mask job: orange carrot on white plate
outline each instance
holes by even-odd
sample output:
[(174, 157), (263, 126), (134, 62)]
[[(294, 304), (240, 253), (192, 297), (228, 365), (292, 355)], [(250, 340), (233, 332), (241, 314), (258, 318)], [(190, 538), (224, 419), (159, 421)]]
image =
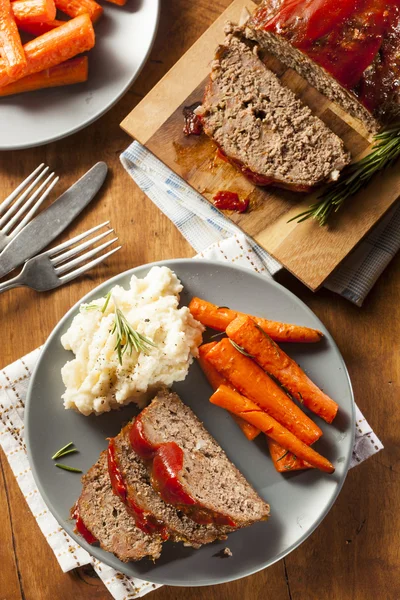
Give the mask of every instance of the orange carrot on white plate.
[(20, 77), (26, 68), (27, 61), (20, 37), (20, 35), (14, 18), (10, 0), (0, 0), (0, 48), (2, 59), (3, 68), (5, 76), (11, 79)]
[(46, 22), (55, 19), (56, 15), (56, 8), (54, 0), (16, 0), (11, 4), (13, 13), (17, 26), (20, 27), (21, 22), (38, 23)]

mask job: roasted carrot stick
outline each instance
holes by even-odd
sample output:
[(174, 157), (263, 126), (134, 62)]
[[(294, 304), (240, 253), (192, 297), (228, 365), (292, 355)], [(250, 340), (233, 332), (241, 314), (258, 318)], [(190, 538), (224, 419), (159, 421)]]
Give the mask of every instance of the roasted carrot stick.
[(291, 452), (282, 447), (282, 446), (270, 438), (267, 438), (270, 453), (274, 466), (277, 471), (282, 473), (291, 471), (309, 469), (307, 468), (312, 468), (312, 465), (298, 458)]
[(207, 353), (205, 358), (225, 377), (236, 390), (254, 402), (305, 443), (310, 445), (322, 435), (322, 431), (287, 395), (252, 359), (245, 356), (234, 347), (229, 339), (225, 338), (221, 341)]
[(125, 5), (127, 0), (107, 0), (112, 3), (120, 6), (124, 6)]
[(59, 10), (71, 17), (75, 17), (83, 14), (88, 13), (93, 23), (95, 22), (100, 18), (103, 13), (103, 8), (94, 0), (55, 0), (55, 4), (58, 10)]
[(23, 71), (16, 77), (10, 77), (7, 73), (4, 60), (0, 60), (0, 87), (7, 85), (23, 77), (55, 66), (85, 51), (89, 50), (94, 46), (95, 40), (94, 30), (89, 15), (85, 14), (77, 17), (25, 44), (24, 48), (27, 64)]
[(16, 0), (11, 4), (14, 17), (19, 28), (21, 22), (36, 23), (46, 22), (55, 19), (56, 15), (56, 7), (53, 0)]
[(333, 473), (335, 469), (329, 461), (310, 447), (305, 444), (253, 402), (227, 386), (221, 385), (215, 393), (210, 397), (210, 402), (228, 410), (249, 422), (258, 428), (284, 448), (290, 451), (297, 457), (309, 463), (313, 466), (321, 470), (329, 473)]
[(254, 357), (257, 363), (267, 372), (278, 379), (282, 385), (286, 387), (292, 395), (313, 412), (323, 418), (326, 422), (331, 423), (337, 414), (338, 404), (323, 392), (311, 381), (300, 367), (265, 333), (252, 318), (245, 316), (236, 318), (227, 328), (226, 332), (233, 341)]
[[(297, 342), (310, 343), (320, 341), (323, 336), (322, 332), (307, 327), (277, 322), (258, 317), (252, 317), (276, 342)], [(223, 332), (232, 320), (233, 321), (236, 317), (245, 314), (230, 309), (226, 307), (219, 307), (211, 303), (196, 297), (194, 297), (189, 304), (189, 308), (195, 319), (199, 321), (204, 325)]]
[(0, 0), (0, 47), (4, 72), (8, 78), (20, 77), (26, 67), (27, 61), (15, 20), (12, 11), (10, 0)]
[(17, 23), (19, 30), (23, 31), (32, 35), (36, 37), (48, 32), (52, 30), (61, 25), (65, 24), (65, 21), (57, 20), (56, 18), (45, 23), (41, 22), (42, 23), (36, 23), (22, 22), (18, 21)]
[(0, 88), (0, 97), (41, 89), (74, 84), (87, 81), (88, 75), (88, 58), (86, 56), (75, 58), (43, 71), (30, 75), (19, 80), (4, 87)]
[[(213, 343), (205, 344), (199, 347), (199, 354), (198, 361), (202, 370), (214, 391), (222, 384), (230, 386), (229, 382), (208, 362), (206, 361), (205, 357), (208, 351), (218, 343), (213, 341)], [(248, 440), (252, 441), (261, 431), (236, 415), (232, 415), (232, 416)]]

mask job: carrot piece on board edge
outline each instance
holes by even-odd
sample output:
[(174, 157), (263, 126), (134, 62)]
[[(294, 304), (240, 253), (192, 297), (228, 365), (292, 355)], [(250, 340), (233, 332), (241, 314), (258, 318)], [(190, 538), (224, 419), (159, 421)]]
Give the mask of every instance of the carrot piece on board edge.
[(212, 364), (229, 382), (236, 390), (254, 402), (305, 443), (312, 445), (322, 434), (321, 430), (254, 361), (237, 350), (232, 344), (230, 339), (224, 338), (206, 354), (206, 360)]
[[(276, 342), (293, 342), (312, 343), (320, 341), (323, 336), (322, 332), (314, 329), (302, 326), (272, 321), (259, 317), (252, 317)], [(189, 304), (189, 308), (194, 318), (206, 326), (221, 331), (225, 331), (226, 327), (238, 316), (243, 316), (245, 313), (232, 310), (227, 307), (219, 307), (198, 297), (194, 297)]]
[(56, 16), (56, 7), (53, 0), (15, 0), (12, 4), (12, 11), (17, 24), (19, 28), (20, 22), (36, 23), (40, 23), (54, 20)]
[(254, 425), (284, 448), (316, 468), (327, 473), (333, 473), (335, 469), (331, 463), (327, 459), (305, 444), (268, 414), (263, 411), (253, 402), (227, 386), (221, 385), (215, 393), (210, 397), (210, 402), (228, 410)]
[(0, 86), (5, 86), (21, 78), (52, 67), (92, 48), (95, 42), (95, 36), (93, 26), (91, 21), (89, 15), (85, 14), (77, 17), (25, 44), (24, 48), (27, 64), (18, 77), (10, 77), (7, 73), (4, 61), (0, 59)]
[[(208, 351), (218, 343), (213, 341), (213, 343), (205, 344), (199, 347), (199, 354), (198, 361), (201, 368), (211, 386), (214, 391), (222, 384), (230, 385), (229, 383), (211, 364), (206, 361), (205, 357)], [(235, 415), (231, 415), (234, 419), (248, 440), (253, 441), (261, 431), (249, 423), (240, 418)]]
[(301, 403), (330, 424), (338, 412), (338, 404), (318, 388), (308, 377), (295, 361), (290, 358), (252, 318), (245, 316), (240, 316), (230, 323), (226, 330), (227, 335), (237, 344), (245, 349), (245, 351), (252, 355), (261, 368), (273, 376)]
[(87, 13), (91, 17), (92, 22), (96, 22), (103, 14), (103, 8), (94, 0), (54, 0), (57, 9), (63, 12), (69, 16), (73, 18), (80, 15)]
[(299, 470), (303, 470), (313, 468), (310, 464), (298, 458), (291, 452), (285, 449), (272, 439), (267, 437), (268, 448), (275, 468), (278, 472), (283, 473)]
[(47, 88), (69, 85), (87, 81), (88, 77), (88, 56), (75, 58), (40, 72), (32, 74), (4, 87), (0, 88), (0, 97)]
[(18, 30), (13, 14), (10, 0), (0, 0), (0, 46), (2, 54), (2, 62), (5, 73), (9, 78), (19, 77), (26, 67), (27, 61)]

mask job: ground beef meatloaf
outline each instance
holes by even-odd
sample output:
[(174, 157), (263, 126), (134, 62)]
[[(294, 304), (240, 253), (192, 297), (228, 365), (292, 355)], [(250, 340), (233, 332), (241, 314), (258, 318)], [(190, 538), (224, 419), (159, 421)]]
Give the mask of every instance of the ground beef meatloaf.
[(323, 94), (340, 105), (347, 112), (361, 120), (370, 131), (374, 132), (386, 121), (400, 114), (400, 3), (396, 0), (265, 0), (247, 23), (246, 35), (255, 40), (264, 48), (274, 54), (283, 62), (293, 68)]
[(269, 506), (260, 497), (228, 458), (220, 446), (207, 431), (192, 411), (173, 393), (165, 391), (159, 393), (149, 406), (144, 409), (135, 421), (130, 432), (130, 442), (145, 461), (147, 457), (151, 461), (152, 483), (164, 501), (177, 506), (192, 519), (202, 522), (209, 521), (222, 524), (232, 528), (243, 527), (268, 518)]
[(81, 495), (77, 502), (78, 513), (86, 528), (100, 544), (103, 549), (113, 553), (123, 562), (137, 561), (145, 557), (156, 559), (161, 555), (162, 539), (160, 535), (148, 535), (137, 527), (134, 520), (118, 497), (114, 495), (109, 478), (107, 460), (107, 453), (103, 452), (97, 462), (82, 479), (83, 487)]
[[(166, 504), (152, 486), (149, 467), (132, 449), (129, 438), (130, 425), (123, 429), (117, 437), (110, 441), (109, 452), (109, 471), (114, 491), (125, 503), (139, 525), (145, 528), (153, 523), (156, 530), (157, 526), (164, 538), (170, 537), (175, 541), (182, 541), (187, 545), (197, 548), (204, 544), (210, 543), (218, 539), (226, 539), (226, 534), (231, 528), (210, 524), (197, 524), (183, 513), (173, 506)], [(119, 479), (115, 477), (115, 469), (118, 469)], [(115, 455), (110, 462), (110, 453)]]
[(202, 106), (195, 112), (201, 117), (205, 133), (214, 140), (230, 162), (240, 169), (244, 175), (258, 185), (275, 185), (299, 191), (308, 191), (317, 184), (338, 178), (340, 170), (349, 162), (350, 157), (341, 140), (297, 98), (292, 91), (284, 87), (276, 76), (264, 64), (258, 56), (258, 46), (243, 37), (238, 29), (232, 27), (228, 32), (225, 43), (218, 48)]

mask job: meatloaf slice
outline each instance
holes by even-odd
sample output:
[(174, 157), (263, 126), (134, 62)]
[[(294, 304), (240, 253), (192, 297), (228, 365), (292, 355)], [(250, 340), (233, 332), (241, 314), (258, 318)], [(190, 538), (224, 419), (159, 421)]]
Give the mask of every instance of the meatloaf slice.
[[(258, 521), (267, 519), (269, 515), (269, 505), (264, 501), (260, 497), (229, 459), (220, 446), (206, 430), (203, 425), (189, 407), (185, 405), (175, 393), (161, 391), (150, 404), (139, 415), (142, 436), (151, 446), (160, 448), (164, 444), (175, 442), (183, 452), (183, 464), (178, 476), (183, 492), (193, 499), (199, 509), (213, 516), (217, 515), (238, 527), (243, 527)], [(157, 457), (156, 453), (153, 463)]]
[(202, 106), (195, 112), (201, 117), (205, 133), (214, 140), (229, 160), (256, 184), (263, 185), (272, 184), (300, 191), (309, 191), (312, 187), (325, 181), (337, 179), (340, 171), (350, 160), (349, 154), (344, 148), (343, 142), (288, 89), (283, 86), (275, 75), (264, 64), (258, 56), (258, 46), (243, 37), (235, 28), (228, 33), (224, 44), (218, 48)]
[(182, 541), (187, 545), (197, 548), (204, 544), (210, 543), (218, 539), (226, 539), (226, 533), (233, 530), (230, 528), (211, 524), (203, 525), (197, 524), (176, 508), (166, 504), (152, 487), (148, 467), (132, 449), (129, 439), (130, 424), (121, 431), (121, 433), (114, 439), (115, 457), (119, 471), (126, 485), (127, 491), (126, 501), (128, 505), (131, 501), (133, 505), (151, 516), (156, 520), (164, 524), (173, 540)]
[(91, 534), (97, 539), (104, 550), (114, 553), (122, 562), (137, 561), (147, 556), (155, 560), (160, 556), (163, 541), (159, 535), (150, 536), (137, 528), (134, 519), (130, 516), (125, 507), (118, 497), (114, 495), (109, 478), (107, 462), (107, 453), (103, 452), (94, 466), (82, 477), (83, 489), (77, 503), (80, 517)]

